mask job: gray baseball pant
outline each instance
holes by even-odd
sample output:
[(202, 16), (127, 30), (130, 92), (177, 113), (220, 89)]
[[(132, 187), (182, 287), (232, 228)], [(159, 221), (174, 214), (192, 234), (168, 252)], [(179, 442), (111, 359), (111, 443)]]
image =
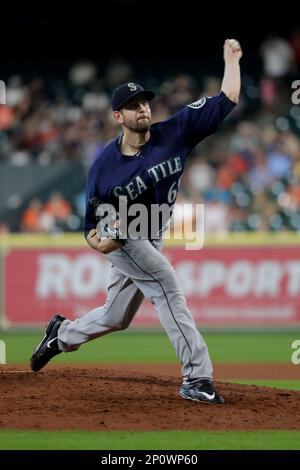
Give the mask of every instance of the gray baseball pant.
[(105, 256), (112, 263), (110, 283), (108, 289), (108, 294), (104, 305), (94, 309), (75, 321), (65, 320), (60, 327), (58, 334), (59, 346), (61, 350), (66, 352), (78, 349), (80, 345), (91, 340), (115, 331), (127, 328), (138, 310), (145, 297), (153, 303), (158, 314), (160, 321), (170, 340), (182, 365), (183, 382), (187, 383), (202, 378), (212, 378), (212, 365), (206, 344), (196, 326), (191, 313), (188, 308), (182, 290), (172, 266), (161, 252), (162, 241), (136, 240), (128, 240), (125, 246)]

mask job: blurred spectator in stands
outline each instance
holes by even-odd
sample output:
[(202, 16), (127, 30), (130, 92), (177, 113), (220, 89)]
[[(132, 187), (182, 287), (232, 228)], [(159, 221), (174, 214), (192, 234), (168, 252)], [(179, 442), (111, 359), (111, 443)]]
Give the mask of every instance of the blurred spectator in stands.
[(171, 81), (167, 81), (163, 83), (161, 87), (162, 95), (162, 100), (166, 103), (169, 108), (171, 114), (179, 110), (187, 104), (192, 102), (197, 95), (196, 92), (196, 87), (194, 79), (190, 76), (186, 74), (179, 74)]
[(237, 175), (232, 171), (232, 168), (230, 158), (229, 159), (219, 166), (217, 170), (216, 187), (221, 189), (228, 190), (229, 190), (236, 179)]
[(273, 180), (273, 176), (269, 169), (267, 165), (266, 156), (262, 149), (258, 148), (254, 154), (254, 159), (253, 166), (249, 170), (246, 176), (246, 180), (250, 187), (251, 192), (255, 194), (260, 194), (270, 185)]
[(41, 219), (43, 208), (42, 202), (36, 198), (30, 202), (28, 207), (25, 211), (22, 217), (21, 223), (21, 227), (22, 231), (27, 232), (38, 232), (43, 231), (42, 226)]
[(267, 152), (267, 167), (270, 172), (271, 176), (280, 179), (288, 178), (291, 173), (292, 163), (292, 159), (290, 154), (286, 151), (283, 140), (278, 139), (278, 140), (274, 146), (271, 150)]
[(294, 58), (293, 50), (291, 46), (288, 41), (284, 39), (273, 34), (270, 34), (263, 42), (260, 47), (260, 53), (262, 57), (263, 61), (263, 71), (266, 77), (273, 78), (280, 78), (284, 77), (290, 73)]
[(228, 211), (228, 207), (222, 202), (216, 199), (212, 199), (212, 200), (205, 203), (204, 208), (204, 212), (205, 216), (204, 218), (205, 222), (204, 227), (205, 233), (219, 233), (219, 234), (228, 232), (229, 218)]
[(249, 215), (249, 210), (238, 207), (233, 205), (230, 209), (229, 214), (229, 218), (228, 222), (229, 226), (229, 230), (233, 232), (240, 232), (247, 231), (249, 230), (247, 222)]
[(201, 90), (201, 95), (204, 96), (214, 96), (218, 94), (220, 89), (221, 89), (221, 82), (219, 78), (217, 77), (213, 77), (209, 76), (209, 77), (204, 78), (204, 84), (202, 92)]
[(15, 76), (10, 77), (7, 83), (6, 90), (6, 99), (7, 105), (13, 108), (21, 105), (25, 97), (28, 92), (23, 82), (21, 77), (17, 75), (13, 75)]
[(279, 93), (277, 84), (274, 79), (270, 78), (264, 78), (260, 81), (259, 85), (260, 99), (264, 110), (270, 110), (275, 109), (276, 112), (276, 108), (278, 105), (279, 97)]
[(26, 165), (31, 162), (31, 157), (30, 153), (26, 151), (21, 148), (21, 144), (20, 146), (19, 144), (15, 150), (12, 149), (10, 155), (10, 161), (11, 165), (18, 166), (22, 166)]
[(154, 102), (152, 106), (151, 105), (152, 119), (152, 123), (159, 122), (167, 119), (170, 115), (170, 111), (168, 107), (165, 103), (161, 102)]
[(96, 78), (97, 73), (97, 69), (94, 63), (87, 61), (82, 61), (74, 64), (71, 68), (69, 73), (69, 77), (70, 81), (73, 86), (78, 86), (80, 87), (89, 84), (92, 80)]
[(47, 214), (52, 217), (54, 221), (54, 225), (53, 229), (57, 228), (58, 229), (68, 229), (68, 218), (72, 213), (72, 209), (70, 203), (64, 199), (62, 195), (58, 191), (51, 194), (48, 202), (46, 203), (43, 211)]
[(0, 221), (0, 235), (5, 235), (9, 233), (10, 233), (10, 229), (7, 223), (3, 221)]
[(244, 120), (237, 125), (236, 132), (233, 132), (230, 142), (232, 149), (237, 153), (243, 153), (244, 151), (248, 151), (252, 152), (256, 149), (257, 143), (259, 140), (259, 129), (255, 122), (250, 122)]
[(15, 115), (13, 109), (10, 107), (6, 105), (0, 105), (0, 131), (7, 131), (12, 128), (15, 119)]
[(212, 187), (214, 183), (215, 177), (215, 172), (211, 165), (209, 165), (206, 158), (200, 155), (196, 155), (193, 160), (188, 170), (188, 174), (189, 182), (193, 188), (199, 195)]

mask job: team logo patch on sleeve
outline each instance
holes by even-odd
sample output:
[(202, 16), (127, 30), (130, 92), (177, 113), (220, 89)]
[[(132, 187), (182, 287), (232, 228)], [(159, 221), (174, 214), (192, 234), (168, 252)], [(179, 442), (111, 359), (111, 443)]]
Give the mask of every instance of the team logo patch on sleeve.
[(205, 103), (206, 102), (206, 98), (204, 97), (188, 105), (188, 107), (192, 108), (193, 109), (198, 109), (202, 107)]

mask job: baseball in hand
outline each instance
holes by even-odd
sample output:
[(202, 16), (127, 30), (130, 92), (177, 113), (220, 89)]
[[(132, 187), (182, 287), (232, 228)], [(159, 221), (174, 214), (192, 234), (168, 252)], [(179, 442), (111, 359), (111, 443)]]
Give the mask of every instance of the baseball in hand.
[(224, 58), (225, 58), (235, 57), (239, 59), (242, 57), (242, 52), (240, 44), (236, 39), (226, 39), (225, 43), (224, 44)]
[(241, 48), (239, 43), (238, 41), (234, 39), (230, 39), (229, 42), (229, 46), (234, 50), (239, 50)]

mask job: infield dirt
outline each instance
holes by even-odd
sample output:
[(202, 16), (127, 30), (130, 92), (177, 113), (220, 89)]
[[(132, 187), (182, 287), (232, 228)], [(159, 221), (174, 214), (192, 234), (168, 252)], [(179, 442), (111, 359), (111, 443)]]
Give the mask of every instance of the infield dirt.
[[(197, 430), (205, 429), (220, 430), (260, 430), (265, 429), (300, 430), (300, 392), (252, 385), (241, 385), (216, 381), (217, 388), (226, 400), (226, 405), (216, 405), (193, 402), (181, 399), (178, 395), (180, 380), (179, 369), (167, 364), (143, 365), (142, 364), (93, 367), (76, 366), (72, 367), (52, 366), (36, 374), (23, 367), (0, 366), (0, 428), (13, 429), (39, 429), (44, 430), (79, 429), (105, 431), (114, 430)], [(227, 363), (222, 373), (221, 366), (217, 367), (219, 378), (244, 376), (241, 371), (230, 369)], [(258, 365), (257, 374), (251, 365), (251, 377), (260, 378), (261, 372)]]

